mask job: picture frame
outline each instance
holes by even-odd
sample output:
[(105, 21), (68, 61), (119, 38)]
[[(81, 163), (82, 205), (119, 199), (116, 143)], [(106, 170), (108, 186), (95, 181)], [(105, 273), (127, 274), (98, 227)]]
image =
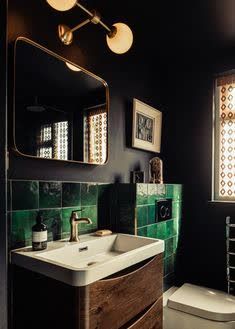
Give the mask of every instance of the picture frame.
[(153, 152), (160, 153), (161, 145), (162, 116), (162, 112), (147, 104), (135, 98), (133, 100), (133, 109), (132, 132), (132, 147), (141, 149)]
[(131, 171), (131, 183), (144, 183), (145, 179), (145, 175), (144, 171)]

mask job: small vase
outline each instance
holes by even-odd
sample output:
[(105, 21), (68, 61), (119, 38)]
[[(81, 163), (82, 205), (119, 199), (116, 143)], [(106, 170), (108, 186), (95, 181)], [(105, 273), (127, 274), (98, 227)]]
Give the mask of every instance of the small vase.
[(159, 184), (163, 184), (163, 164), (162, 160), (158, 157), (153, 157), (149, 162), (149, 182), (152, 183)]

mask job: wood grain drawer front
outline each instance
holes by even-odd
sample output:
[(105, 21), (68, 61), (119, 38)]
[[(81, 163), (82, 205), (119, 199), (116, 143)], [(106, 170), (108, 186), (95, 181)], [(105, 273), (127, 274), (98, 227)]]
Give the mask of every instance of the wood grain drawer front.
[(139, 320), (132, 321), (134, 322), (126, 326), (125, 325), (120, 329), (162, 329), (163, 316), (162, 312), (163, 304), (163, 300), (161, 296), (153, 305), (152, 305), (147, 309), (145, 313), (140, 315), (138, 319)]
[(98, 281), (89, 286), (89, 301), (86, 312), (89, 317), (89, 329), (117, 329), (121, 327), (126, 323), (132, 319), (142, 311), (152, 304), (162, 296), (163, 261), (161, 253), (155, 257), (138, 269), (132, 272), (122, 276), (110, 279)]

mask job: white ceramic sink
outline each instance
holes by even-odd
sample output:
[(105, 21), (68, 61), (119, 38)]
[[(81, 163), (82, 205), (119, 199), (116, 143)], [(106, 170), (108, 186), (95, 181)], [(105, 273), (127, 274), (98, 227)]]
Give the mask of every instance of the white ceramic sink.
[(113, 234), (108, 236), (100, 237), (90, 234), (80, 236), (80, 243), (75, 242), (71, 243), (64, 240), (61, 240), (48, 243), (48, 249), (41, 251), (32, 251), (31, 247), (13, 250), (11, 253), (11, 262), (14, 264), (61, 281), (73, 286), (84, 286), (115, 273), (126, 268), (158, 254), (164, 251), (164, 241), (156, 239), (142, 237), (124, 234)]

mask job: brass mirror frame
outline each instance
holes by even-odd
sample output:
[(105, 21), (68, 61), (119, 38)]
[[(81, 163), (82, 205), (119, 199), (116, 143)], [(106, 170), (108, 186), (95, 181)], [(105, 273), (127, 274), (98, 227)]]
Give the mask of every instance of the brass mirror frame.
[[(63, 57), (59, 55), (39, 44), (25, 37), (19, 37), (15, 40), (14, 47), (14, 57), (13, 80), (13, 119), (13, 145), (12, 150), (21, 156), (28, 158), (42, 160), (56, 161), (68, 163), (75, 163), (99, 166), (106, 165), (109, 160), (109, 152), (110, 148), (109, 143), (110, 118), (109, 120), (110, 105), (109, 88), (107, 82), (98, 76), (91, 72)], [(46, 158), (25, 154), (18, 150), (16, 143), (16, 115), (15, 111), (16, 81), (16, 47), (18, 41), (23, 41), (35, 47), (36, 47), (61, 61), (66, 62), (78, 68), (83, 72), (92, 77), (98, 80), (102, 83), (105, 88), (106, 97), (107, 119), (107, 155), (105, 163), (100, 164), (85, 162), (77, 160), (68, 160), (56, 159)]]

